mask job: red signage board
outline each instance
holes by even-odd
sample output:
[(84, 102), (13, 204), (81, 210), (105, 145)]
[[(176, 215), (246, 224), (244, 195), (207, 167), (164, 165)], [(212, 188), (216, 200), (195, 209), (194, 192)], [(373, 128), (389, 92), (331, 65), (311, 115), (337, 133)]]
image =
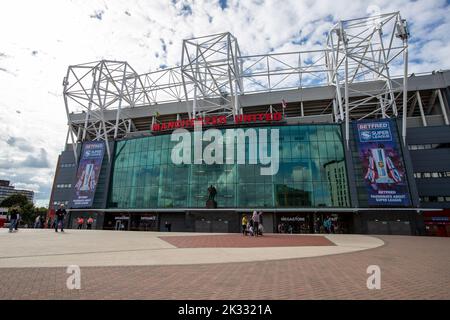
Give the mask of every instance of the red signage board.
[[(199, 117), (195, 119), (190, 119), (173, 121), (161, 123), (156, 123), (152, 125), (152, 131), (159, 131), (172, 130), (180, 128), (190, 128), (194, 127), (194, 121), (201, 121), (202, 125), (211, 126), (223, 125), (227, 125), (229, 120), (226, 116), (212, 116), (210, 117)], [(251, 114), (237, 115), (232, 118), (233, 124), (256, 123), (265, 122), (282, 121), (282, 113), (265, 113)]]

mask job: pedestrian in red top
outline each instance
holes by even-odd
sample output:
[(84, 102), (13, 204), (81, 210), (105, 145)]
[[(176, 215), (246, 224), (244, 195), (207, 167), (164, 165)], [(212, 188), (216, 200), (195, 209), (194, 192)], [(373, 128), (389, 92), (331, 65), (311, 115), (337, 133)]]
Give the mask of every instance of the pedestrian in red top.
[(92, 227), (93, 221), (94, 221), (92, 217), (89, 217), (87, 221), (87, 229), (89, 229), (89, 231)]
[(79, 217), (77, 222), (78, 224), (78, 228), (76, 229), (82, 229), (84, 223), (84, 219), (81, 217)]

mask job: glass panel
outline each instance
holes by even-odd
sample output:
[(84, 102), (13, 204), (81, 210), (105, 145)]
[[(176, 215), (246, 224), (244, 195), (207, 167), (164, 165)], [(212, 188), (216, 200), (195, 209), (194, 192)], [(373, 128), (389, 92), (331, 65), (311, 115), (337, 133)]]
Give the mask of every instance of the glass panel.
[[(260, 147), (271, 155), (270, 136), (266, 144), (255, 144), (258, 156), (250, 158), (248, 152), (251, 147), (247, 138), (243, 149), (247, 155), (245, 164), (236, 164), (238, 148), (235, 149), (234, 163), (206, 165), (174, 165), (171, 161), (171, 149), (175, 143), (170, 142), (170, 135), (151, 136), (116, 142), (109, 202), (110, 206), (116, 208), (170, 208), (197, 207), (204, 208), (208, 196), (207, 187), (212, 184), (217, 188), (216, 200), (220, 208), (250, 208), (334, 206), (349, 206), (346, 172), (340, 125), (294, 125), (269, 128), (280, 130), (279, 158), (279, 171), (274, 176), (261, 174), (261, 167), (269, 167), (260, 163)], [(221, 129), (222, 133), (234, 129)], [(250, 159), (257, 164), (250, 164)]]

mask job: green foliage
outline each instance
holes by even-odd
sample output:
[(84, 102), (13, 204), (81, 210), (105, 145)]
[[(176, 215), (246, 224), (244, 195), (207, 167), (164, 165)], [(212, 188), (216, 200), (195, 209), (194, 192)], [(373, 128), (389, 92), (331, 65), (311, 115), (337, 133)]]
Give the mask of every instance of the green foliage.
[(0, 203), (0, 207), (5, 207), (10, 208), (15, 207), (19, 207), (19, 212), (21, 216), (21, 225), (25, 225), (32, 226), (37, 216), (38, 215), (42, 216), (44, 220), (47, 213), (48, 209), (43, 207), (35, 207), (33, 203), (27, 199), (25, 195), (19, 194), (13, 194), (5, 199)]
[(28, 225), (32, 224), (36, 216), (33, 203), (29, 202), (28, 202), (22, 206), (20, 206), (21, 222), (23, 224), (28, 224)]
[(25, 205), (29, 202), (26, 196), (22, 194), (14, 194), (6, 198), (0, 203), (0, 207), (7, 207), (9, 208), (16, 205), (21, 207)]

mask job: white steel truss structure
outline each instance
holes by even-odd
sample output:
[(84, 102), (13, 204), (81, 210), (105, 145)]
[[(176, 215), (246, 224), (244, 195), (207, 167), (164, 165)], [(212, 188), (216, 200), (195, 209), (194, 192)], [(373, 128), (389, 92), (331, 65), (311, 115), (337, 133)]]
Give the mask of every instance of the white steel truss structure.
[(154, 105), (172, 102), (179, 102), (184, 101), (187, 96), (192, 97), (193, 87), (192, 83), (183, 79), (180, 67), (173, 67), (160, 70), (139, 75), (140, 80), (143, 85), (143, 89), (147, 94), (147, 98), (149, 99), (150, 105)]
[(254, 55), (241, 57), (243, 68), (241, 77), (245, 93), (270, 92), (291, 89), (299, 89), (327, 85), (328, 83), (327, 78), (329, 67), (327, 64), (327, 50), (311, 50), (308, 51)]
[[(329, 73), (329, 82), (336, 87), (336, 101), (335, 114), (336, 120), (345, 120), (347, 147), (349, 139), (349, 122), (352, 117), (352, 111), (363, 105), (373, 105), (373, 111), (362, 118), (379, 113), (383, 118), (390, 117), (397, 117), (401, 108), (402, 110), (403, 127), (402, 134), (404, 140), (406, 136), (407, 94), (408, 39), (409, 35), (406, 22), (401, 17), (399, 12), (384, 14), (363, 18), (341, 21), (335, 25), (329, 33), (327, 41)], [(378, 80), (382, 82), (378, 88), (372, 91), (360, 91), (355, 82)], [(393, 69), (402, 70), (403, 76), (403, 84), (394, 89), (392, 75)], [(396, 104), (396, 98), (397, 94), (403, 94), (403, 103), (400, 109)], [(350, 95), (358, 96), (358, 99), (350, 100)]]
[[(153, 121), (158, 121), (152, 110), (163, 110), (164, 104), (175, 103), (186, 104), (186, 111), (179, 110), (191, 119), (205, 114), (232, 116), (243, 113), (240, 97), (256, 93), (297, 89), (300, 95), (296, 102), (301, 101), (303, 114), (302, 88), (330, 86), (335, 88), (336, 96), (326, 111), (331, 113), (335, 122), (345, 122), (347, 145), (349, 138), (349, 120), (370, 117), (403, 117), (402, 136), (406, 136), (407, 94), (408, 31), (406, 23), (397, 12), (339, 22), (329, 31), (325, 48), (317, 50), (242, 56), (236, 39), (230, 32), (183, 40), (181, 66), (138, 75), (126, 62), (104, 60), (96, 62), (70, 66), (64, 79), (64, 100), (69, 123), (67, 142), (70, 138), (75, 150), (77, 143), (86, 140), (103, 140), (107, 142), (126, 135), (135, 129), (133, 120), (128, 111), (136, 107), (148, 107)], [(373, 91), (361, 90), (358, 84), (372, 80), (375, 85)], [(83, 120), (70, 114), (84, 112)], [(396, 100), (403, 94), (403, 103), (399, 106)], [(394, 73), (403, 73), (403, 77), (392, 77)], [(114, 118), (106, 117), (114, 109)]]
[[(105, 140), (107, 152), (109, 158), (111, 157), (108, 140), (131, 130), (132, 122), (126, 115), (126, 108), (134, 107), (138, 103), (148, 104), (150, 100), (140, 78), (134, 70), (126, 62), (108, 61), (104, 60), (98, 62), (88, 63), (69, 67), (63, 82), (64, 90), (64, 100), (69, 123), (68, 139), (70, 137), (75, 152), (76, 142), (87, 140)], [(71, 121), (70, 113), (75, 111), (81, 112), (85, 114), (83, 121)], [(105, 113), (112, 109), (116, 110), (116, 118), (112, 121), (106, 121)]]
[[(237, 40), (230, 32), (184, 40), (182, 50), (181, 69), (182, 77), (185, 82), (192, 82), (193, 86), (193, 106), (190, 114), (194, 119), (197, 115), (206, 114), (216, 114), (235, 115), (241, 113), (239, 103), (238, 96), (243, 93), (241, 78), (241, 54)], [(187, 84), (185, 87), (185, 96), (189, 101), (190, 97)]]

